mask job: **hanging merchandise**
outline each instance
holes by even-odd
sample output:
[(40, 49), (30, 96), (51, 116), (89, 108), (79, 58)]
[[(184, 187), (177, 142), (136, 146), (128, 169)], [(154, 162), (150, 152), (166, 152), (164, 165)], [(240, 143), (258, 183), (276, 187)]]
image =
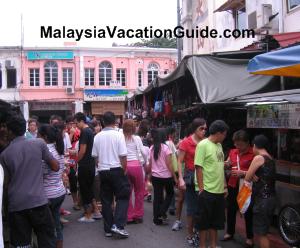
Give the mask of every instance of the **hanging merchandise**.
[(167, 115), (167, 117), (171, 115), (172, 113), (172, 107), (170, 103), (171, 102), (166, 101), (165, 103), (164, 101), (164, 113), (166, 117)]
[(157, 113), (162, 113), (163, 111), (163, 101), (155, 101), (154, 108), (154, 112)]
[(154, 112), (157, 113), (163, 113), (163, 100), (158, 100), (163, 98), (162, 95), (162, 94), (159, 90), (156, 94), (154, 105)]

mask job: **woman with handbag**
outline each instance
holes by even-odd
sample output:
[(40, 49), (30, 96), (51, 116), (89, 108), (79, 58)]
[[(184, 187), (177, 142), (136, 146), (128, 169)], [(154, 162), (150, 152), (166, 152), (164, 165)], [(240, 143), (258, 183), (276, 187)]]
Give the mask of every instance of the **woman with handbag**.
[(180, 165), (184, 162), (185, 165), (184, 174), (182, 172), (181, 166), (178, 166), (178, 173), (179, 179), (178, 185), (180, 190), (185, 190), (185, 196), (187, 215), (187, 233), (188, 231), (187, 241), (190, 246), (195, 246), (197, 243), (193, 230), (194, 224), (194, 216), (196, 211), (197, 203), (197, 195), (195, 191), (195, 187), (194, 180), (195, 169), (194, 160), (196, 147), (199, 142), (205, 138), (205, 134), (207, 129), (206, 121), (201, 118), (197, 118), (192, 121), (190, 128), (191, 135), (186, 138), (181, 142), (179, 146), (178, 159), (178, 165)]
[(259, 243), (261, 248), (269, 248), (270, 246), (269, 240), (267, 235), (272, 221), (276, 205), (275, 193), (275, 187), (276, 173), (275, 162), (269, 152), (269, 142), (267, 138), (263, 135), (259, 135), (254, 138), (253, 143), (254, 144), (253, 151), (255, 156), (247, 172), (245, 177), (245, 181), (249, 182), (253, 182), (252, 191), (252, 195), (251, 199), (253, 206), (253, 230), (255, 234), (259, 236)]
[[(231, 170), (231, 174), (228, 183), (227, 211), (227, 231), (222, 241), (228, 241), (234, 239), (236, 220), (236, 215), (238, 208), (237, 200), (237, 196), (239, 191), (239, 187), (241, 187), (243, 182), (242, 182), (251, 163), (254, 157), (253, 150), (249, 142), (249, 137), (247, 133), (243, 130), (238, 130), (233, 135), (233, 142), (236, 148), (237, 149), (231, 149), (227, 161), (229, 164)], [(245, 245), (248, 248), (253, 247), (253, 239), (252, 216), (252, 209), (253, 208), (249, 207), (244, 216), (245, 217), (246, 233), (247, 239)]]
[[(142, 223), (144, 214), (144, 184), (143, 163), (147, 160), (147, 156), (145, 151), (140, 137), (135, 135), (134, 134), (136, 130), (136, 126), (133, 120), (128, 119), (124, 121), (123, 128), (123, 133), (125, 137), (126, 144), (127, 150), (127, 174), (131, 187), (131, 192), (128, 210), (127, 215), (127, 223)], [(132, 191), (134, 191), (134, 206), (132, 200)]]

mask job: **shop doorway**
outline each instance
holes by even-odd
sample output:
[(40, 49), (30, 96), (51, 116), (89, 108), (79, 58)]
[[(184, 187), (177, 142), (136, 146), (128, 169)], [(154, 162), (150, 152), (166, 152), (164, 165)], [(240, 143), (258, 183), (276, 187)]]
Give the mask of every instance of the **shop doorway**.
[(72, 115), (72, 111), (68, 110), (42, 110), (44, 111), (39, 110), (37, 111), (30, 111), (30, 117), (35, 116), (39, 117), (38, 118), (39, 123), (49, 123), (49, 120), (52, 115), (56, 115), (60, 116), (63, 120), (65, 120), (67, 116)]

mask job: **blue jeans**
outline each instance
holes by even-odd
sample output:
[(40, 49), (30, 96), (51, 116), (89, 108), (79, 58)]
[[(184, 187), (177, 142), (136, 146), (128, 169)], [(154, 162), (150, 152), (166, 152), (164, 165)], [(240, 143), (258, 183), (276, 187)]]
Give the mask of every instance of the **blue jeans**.
[(65, 198), (65, 195), (62, 195), (62, 196), (55, 198), (48, 199), (50, 204), (50, 207), (54, 221), (55, 225), (56, 235), (56, 240), (63, 240), (63, 230), (62, 232), (63, 227), (60, 221), (60, 209), (63, 202)]

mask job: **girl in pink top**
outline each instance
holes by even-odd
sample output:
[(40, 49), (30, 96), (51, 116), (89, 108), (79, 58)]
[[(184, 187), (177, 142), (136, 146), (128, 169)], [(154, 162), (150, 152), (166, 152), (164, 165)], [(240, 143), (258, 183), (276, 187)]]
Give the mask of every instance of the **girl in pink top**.
[[(172, 153), (168, 146), (165, 144), (166, 138), (166, 129), (155, 129), (151, 131), (151, 135), (153, 140), (153, 144), (150, 148), (150, 157), (149, 166), (151, 171), (152, 177), (152, 181), (154, 194), (153, 207), (153, 220), (154, 224), (159, 225), (164, 224), (167, 217), (167, 211), (171, 203), (174, 192), (173, 187), (175, 175), (172, 165), (171, 158)], [(164, 197), (164, 190), (167, 193)]]

